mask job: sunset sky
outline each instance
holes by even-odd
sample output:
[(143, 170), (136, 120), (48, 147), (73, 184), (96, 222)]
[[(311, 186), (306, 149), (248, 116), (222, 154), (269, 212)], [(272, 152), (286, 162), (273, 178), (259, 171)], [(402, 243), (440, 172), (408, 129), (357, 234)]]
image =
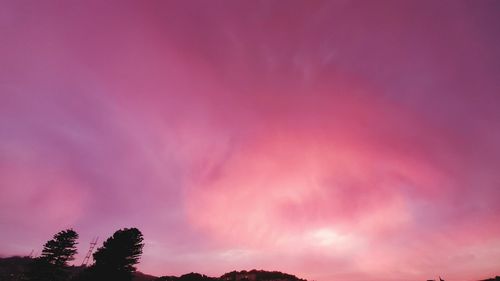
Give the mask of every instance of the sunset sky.
[(72, 1), (0, 1), (0, 256), (27, 255), (33, 250), (40, 254), (43, 244), (59, 231), (72, 226), (80, 235), (79, 253), (74, 264), (80, 264), (94, 235), (103, 240), (119, 228), (136, 227), (144, 233), (146, 243), (139, 270), (153, 275), (176, 275), (195, 271), (216, 277), (230, 270), (254, 269), (278, 270), (316, 281), (398, 280), (413, 281), (442, 277), (447, 280), (467, 281), (500, 275), (500, 1)]

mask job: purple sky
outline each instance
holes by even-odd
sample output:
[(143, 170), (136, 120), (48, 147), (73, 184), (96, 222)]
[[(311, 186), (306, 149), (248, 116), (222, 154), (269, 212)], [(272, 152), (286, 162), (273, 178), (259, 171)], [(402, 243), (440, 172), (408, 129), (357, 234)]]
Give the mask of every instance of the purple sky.
[(155, 275), (180, 274), (194, 271), (216, 276), (228, 271), (254, 268), (283, 271), (319, 281), (350, 280), (425, 280), (440, 275), (450, 280), (475, 280), (500, 274), (500, 1), (54, 1), (0, 1), (0, 255), (26, 255), (40, 248), (55, 233), (70, 226), (80, 233), (80, 252), (75, 262), (79, 265), (94, 235), (104, 239), (121, 227), (139, 227), (147, 240), (139, 270)]

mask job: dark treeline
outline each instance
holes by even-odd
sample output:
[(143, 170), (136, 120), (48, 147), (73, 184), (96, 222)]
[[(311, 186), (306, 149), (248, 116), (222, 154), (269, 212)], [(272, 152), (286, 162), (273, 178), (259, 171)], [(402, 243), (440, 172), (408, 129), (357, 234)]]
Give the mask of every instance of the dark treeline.
[(500, 281), (500, 276), (495, 276), (497, 277), (483, 280), (480, 281)]
[[(0, 258), (0, 281), (307, 281), (292, 275), (276, 271), (253, 270), (249, 271), (234, 271), (226, 273), (219, 277), (211, 277), (197, 273), (190, 273), (179, 276), (167, 276), (157, 277), (137, 272), (135, 267), (140, 259), (144, 245), (144, 239), (142, 233), (136, 228), (125, 228), (117, 231), (110, 237), (104, 241), (102, 246), (93, 253), (93, 263), (89, 266), (71, 266), (67, 263), (73, 260), (77, 252), (77, 246), (78, 233), (71, 229), (60, 231), (50, 240), (45, 243), (40, 257), (18, 257)], [(481, 281), (500, 281), (500, 276), (493, 278)]]
[(183, 275), (179, 277), (173, 276), (164, 276), (157, 279), (159, 281), (272, 281), (307, 281), (303, 279), (300, 279), (296, 276), (276, 271), (272, 271), (254, 270), (248, 271), (242, 270), (244, 271), (233, 271), (225, 274), (219, 277), (211, 277), (197, 273), (191, 273)]
[(211, 277), (197, 273), (190, 273), (180, 276), (167, 276), (157, 277), (137, 272), (135, 267), (140, 259), (144, 245), (144, 239), (142, 233), (136, 228), (125, 228), (117, 231), (110, 237), (104, 241), (102, 246), (93, 253), (93, 263), (89, 266), (70, 266), (69, 264), (74, 258), (77, 253), (77, 246), (78, 233), (72, 229), (63, 230), (55, 234), (53, 238), (45, 243), (40, 257), (33, 258), (29, 257), (20, 257), (0, 258), (0, 281), (154, 281), (274, 281), (306, 281), (293, 275), (277, 272), (271, 272), (259, 270), (229, 272), (219, 277)]
[(77, 253), (77, 244), (78, 234), (72, 229), (63, 230), (54, 235), (53, 239), (46, 242), (41, 253), (40, 257), (35, 258), (27, 257), (15, 257), (3, 259), (0, 265), (0, 280), (4, 281), (107, 281), (111, 280), (124, 281), (131, 281), (135, 275), (136, 270), (135, 266), (139, 261), (144, 246), (142, 233), (136, 228), (126, 228), (117, 231), (103, 243), (101, 247), (97, 249), (93, 256), (94, 263), (89, 266), (69, 266), (68, 262), (72, 261)]

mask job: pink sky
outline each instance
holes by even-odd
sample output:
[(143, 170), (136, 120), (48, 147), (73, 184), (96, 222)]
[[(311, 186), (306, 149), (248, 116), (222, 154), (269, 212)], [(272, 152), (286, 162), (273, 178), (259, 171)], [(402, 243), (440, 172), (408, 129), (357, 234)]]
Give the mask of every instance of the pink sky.
[(121, 227), (139, 227), (147, 240), (139, 270), (152, 274), (171, 275), (194, 271), (216, 276), (232, 270), (253, 269), (279, 270), (317, 281), (354, 280), (424, 280), (442, 275), (447, 280), (475, 280), (500, 274), (500, 7), (499, 1), (334, 1), (0, 1), (0, 255), (27, 255), (33, 249), (39, 253), (44, 242), (61, 229), (71, 227), (80, 233), (80, 252), (75, 262), (79, 265), (94, 235), (104, 239)]

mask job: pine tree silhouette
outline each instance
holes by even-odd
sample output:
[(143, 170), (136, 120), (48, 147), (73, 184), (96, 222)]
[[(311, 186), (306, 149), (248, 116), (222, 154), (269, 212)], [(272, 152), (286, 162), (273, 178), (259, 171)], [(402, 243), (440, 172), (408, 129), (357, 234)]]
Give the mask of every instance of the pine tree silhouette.
[(114, 233), (112, 237), (108, 238), (103, 244), (93, 255), (94, 260), (95, 262), (92, 269), (92, 275), (95, 280), (109, 280), (126, 281), (132, 279), (132, 274), (136, 269), (134, 266), (138, 263), (144, 246), (142, 233), (136, 228), (125, 228)]
[(57, 266), (67, 266), (68, 262), (74, 259), (74, 256), (77, 252), (76, 246), (78, 237), (78, 235), (75, 231), (71, 229), (67, 229), (59, 232), (55, 235), (53, 239), (48, 241), (44, 246), (41, 256), (41, 258), (50, 263)]
[(29, 280), (36, 281), (52, 281), (67, 280), (68, 276), (67, 268), (68, 266), (68, 262), (74, 259), (74, 256), (77, 252), (76, 246), (78, 237), (78, 235), (73, 229), (68, 229), (59, 232), (54, 235), (53, 239), (46, 242), (41, 255), (39, 258), (35, 259), (31, 267), (31, 270), (28, 274)]

